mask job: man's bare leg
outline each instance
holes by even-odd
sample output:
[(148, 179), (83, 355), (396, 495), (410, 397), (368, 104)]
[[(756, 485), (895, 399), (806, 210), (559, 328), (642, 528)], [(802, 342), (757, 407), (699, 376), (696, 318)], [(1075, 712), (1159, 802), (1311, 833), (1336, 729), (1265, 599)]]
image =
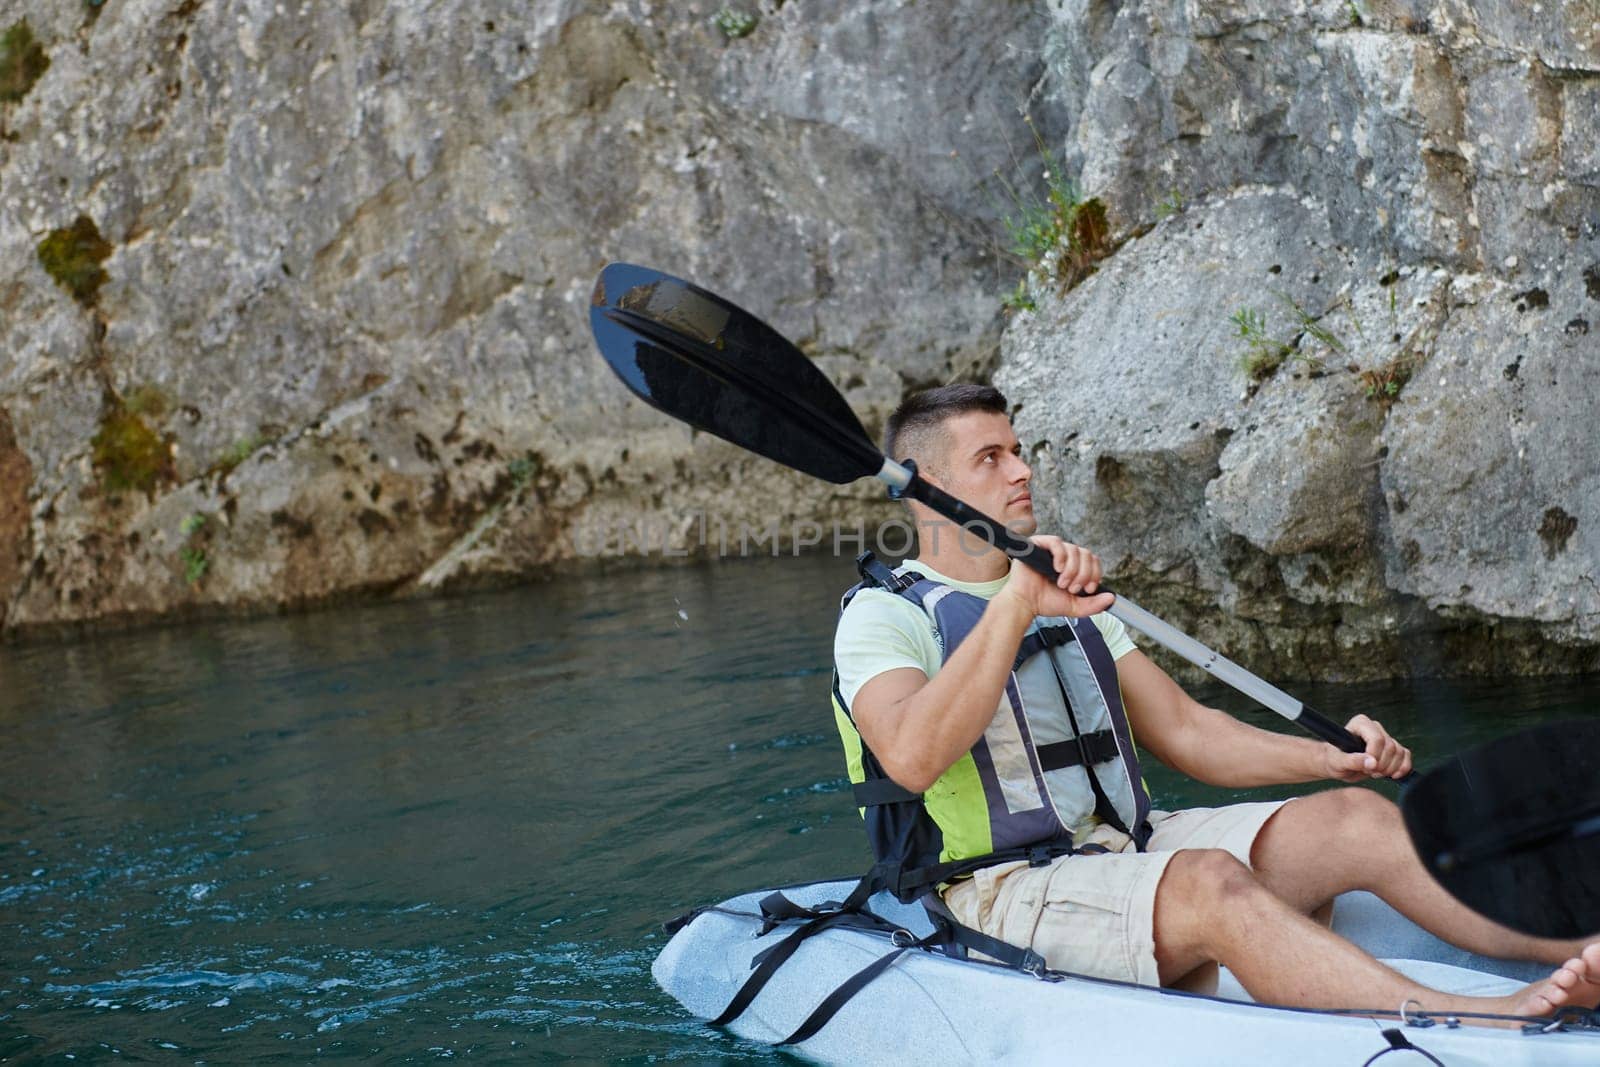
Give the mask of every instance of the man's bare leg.
[(1531, 937), (1489, 920), (1456, 901), (1425, 871), (1411, 843), (1397, 805), (1369, 790), (1350, 787), (1304, 797), (1284, 806), (1263, 827), (1252, 850), (1251, 863), (1260, 882), (1294, 907), (1308, 914), (1328, 904), (1340, 893), (1356, 889), (1373, 892), (1427, 931), (1464, 949), (1495, 958), (1530, 960), (1556, 965), (1582, 955), (1586, 942)]
[(1223, 850), (1183, 850), (1173, 856), (1157, 890), (1154, 920), (1156, 956), (1162, 985), (1172, 985), (1213, 960), (1226, 965), (1257, 1001), (1304, 1007), (1398, 1009), (1404, 1002), (1415, 1001), (1424, 1011), (1442, 1014), (1486, 1013), (1542, 1016), (1568, 1005), (1593, 1007), (1600, 1003), (1600, 943), (1558, 967), (1550, 977), (1507, 997), (1481, 998), (1441, 993), (1412, 981), (1315, 922), (1262, 884), (1247, 867)]

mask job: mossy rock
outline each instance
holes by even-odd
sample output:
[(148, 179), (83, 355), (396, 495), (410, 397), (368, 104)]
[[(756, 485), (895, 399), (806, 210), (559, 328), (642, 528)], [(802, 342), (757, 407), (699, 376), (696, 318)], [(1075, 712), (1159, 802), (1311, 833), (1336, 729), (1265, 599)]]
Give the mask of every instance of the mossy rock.
[(0, 39), (0, 101), (13, 102), (21, 100), (50, 66), (50, 61), (42, 46), (35, 38), (27, 20), (22, 20), (12, 25)]
[(95, 223), (85, 215), (80, 215), (71, 226), (51, 231), (38, 246), (38, 257), (45, 270), (80, 303), (87, 307), (94, 304), (99, 287), (109, 278), (100, 265), (111, 254), (112, 246), (103, 239)]
[(139, 415), (119, 405), (105, 416), (92, 442), (94, 466), (100, 471), (103, 486), (107, 491), (134, 490), (148, 493), (160, 483), (173, 477), (171, 445), (149, 427)]

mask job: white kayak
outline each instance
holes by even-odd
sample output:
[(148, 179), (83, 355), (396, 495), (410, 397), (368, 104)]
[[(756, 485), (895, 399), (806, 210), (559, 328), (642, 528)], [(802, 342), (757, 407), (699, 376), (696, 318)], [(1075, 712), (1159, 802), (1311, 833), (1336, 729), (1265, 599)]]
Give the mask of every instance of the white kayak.
[[(905, 952), (847, 1002), (818, 1032), (789, 1049), (816, 1062), (858, 1065), (1017, 1062), (1141, 1065), (1149, 1064), (1362, 1067), (1379, 1055), (1378, 1067), (1423, 1067), (1431, 1061), (1451, 1067), (1555, 1067), (1600, 1064), (1600, 1030), (1575, 1023), (1532, 1031), (1453, 1025), (1445, 1019), (1351, 1016), (1255, 1004), (1224, 969), (1216, 996), (1203, 996), (1077, 977), (1042, 979), (1003, 967), (918, 949)], [(751, 974), (753, 957), (782, 940), (798, 924), (791, 920), (762, 935), (759, 902), (770, 890), (740, 896), (699, 913), (673, 936), (651, 968), (658, 984), (698, 1018), (716, 1018)], [(1471, 995), (1499, 995), (1550, 972), (1548, 967), (1492, 960), (1461, 951), (1429, 935), (1368, 893), (1352, 893), (1335, 902), (1334, 929), (1416, 980), (1435, 988)], [(774, 1045), (795, 1031), (830, 993), (873, 961), (895, 951), (887, 933), (834, 927), (807, 939), (728, 1028), (743, 1038)], [(918, 937), (932, 929), (923, 910), (879, 893), (867, 907)], [(837, 880), (782, 889), (789, 899), (805, 907), (845, 898), (855, 883)], [(1399, 1010), (1399, 1005), (1361, 1004), (1350, 1008)]]

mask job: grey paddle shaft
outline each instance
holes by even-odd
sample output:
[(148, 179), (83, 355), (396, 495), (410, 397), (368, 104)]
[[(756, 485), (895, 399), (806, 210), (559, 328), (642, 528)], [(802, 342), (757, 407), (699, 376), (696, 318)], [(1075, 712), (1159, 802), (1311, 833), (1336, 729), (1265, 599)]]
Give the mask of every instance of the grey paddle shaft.
[[(1118, 597), (1108, 613), (1133, 627), (1226, 684), (1331, 744), (1351, 753), (1364, 751), (1366, 744), (1343, 727), (1130, 601)], [(1004, 526), (916, 475), (915, 469), (886, 459), (877, 477), (889, 485), (893, 496), (911, 496), (1051, 578), (1058, 576), (1048, 551), (1011, 533)]]
[[(1300, 724), (1316, 735), (1348, 751), (1362, 751), (1365, 747), (1343, 728), (1332, 722), (1294, 697), (1257, 676), (1124, 597), (1119, 596), (1108, 610), (1109, 614), (1143, 633), (1220, 681), (1287, 719)], [(1346, 739), (1353, 741), (1357, 747), (1346, 747)]]

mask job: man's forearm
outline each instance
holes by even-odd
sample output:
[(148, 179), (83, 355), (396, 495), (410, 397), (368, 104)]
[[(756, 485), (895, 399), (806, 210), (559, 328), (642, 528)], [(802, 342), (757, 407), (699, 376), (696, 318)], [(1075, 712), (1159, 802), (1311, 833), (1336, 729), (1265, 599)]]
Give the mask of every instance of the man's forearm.
[(993, 717), (1020, 643), (1034, 618), (1022, 602), (1002, 593), (991, 599), (980, 620), (949, 659), (926, 685), (904, 701), (897, 717), (893, 750), (902, 754), (898, 771), (888, 768), (902, 786), (920, 792), (928, 787), (978, 741)]
[(1278, 733), (1252, 726), (1216, 709), (1196, 707), (1185, 730), (1185, 743), (1170, 761), (1176, 769), (1200, 781), (1217, 786), (1237, 788), (1297, 783), (1320, 780), (1325, 777), (1322, 742)]

